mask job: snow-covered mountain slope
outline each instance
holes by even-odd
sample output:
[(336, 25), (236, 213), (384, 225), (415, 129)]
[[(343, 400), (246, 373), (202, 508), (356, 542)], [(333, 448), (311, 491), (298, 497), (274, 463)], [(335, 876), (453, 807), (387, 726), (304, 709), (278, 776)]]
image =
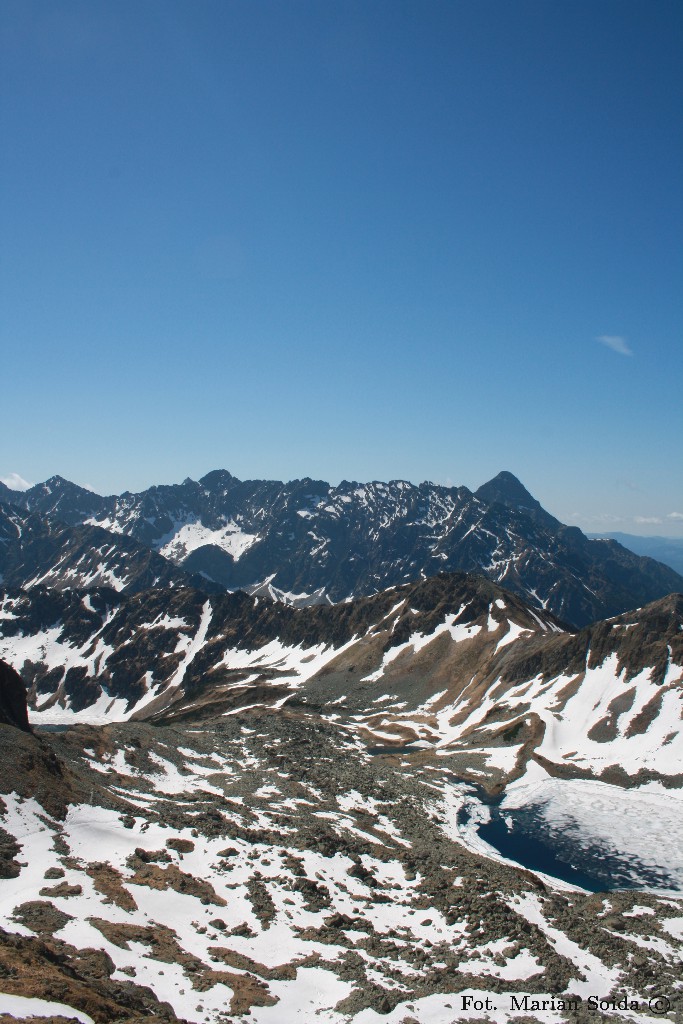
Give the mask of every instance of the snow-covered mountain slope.
[(635, 555), (613, 541), (589, 541), (578, 529), (564, 526), (545, 511), (512, 474), (503, 472), (473, 493), (464, 487), (443, 487), (428, 483), (416, 485), (404, 481), (330, 484), (309, 479), (283, 483), (276, 481), (240, 481), (225, 471), (214, 471), (197, 482), (188, 479), (181, 485), (152, 487), (143, 492), (103, 498), (57, 477), (15, 496), (19, 505), (74, 525), (88, 522), (147, 545), (187, 571), (198, 573), (228, 589), (265, 590), (296, 603), (346, 600), (445, 571), (478, 572), (525, 597), (538, 608), (546, 608), (578, 627), (683, 589), (683, 578), (664, 565)]
[(222, 591), (222, 587), (196, 574), (187, 573), (145, 545), (128, 536), (113, 536), (109, 531), (90, 525), (66, 526), (59, 520), (36, 513), (28, 513), (13, 506), (0, 504), (0, 578), (6, 586), (25, 588), (41, 585), (56, 589), (111, 587), (115, 590), (132, 593), (151, 587), (199, 586), (210, 592)]
[[(679, 1013), (683, 918), (681, 695), (683, 688), (683, 598), (679, 594), (575, 633), (481, 576), (446, 574), (346, 604), (296, 608), (241, 593), (210, 595), (186, 587), (126, 594), (111, 589), (0, 591), (0, 654), (26, 675), (33, 725), (68, 721), (67, 732), (33, 734), (0, 722), (0, 1015), (39, 1014), (101, 1024), (111, 1021), (280, 1024), (380, 1024), (539, 1021), (566, 1024), (602, 1019), (614, 1024), (651, 1024)], [(568, 878), (544, 848), (544, 861), (531, 864), (495, 842), (488, 831), (503, 819), (527, 852), (543, 835), (554, 835)], [(658, 1014), (664, 996), (672, 1013)]]
[[(30, 687), (29, 702), (38, 721), (69, 721), (75, 713), (84, 721), (101, 714), (103, 721), (152, 716), (223, 712), (244, 704), (281, 702), (293, 694), (309, 699), (300, 689), (326, 669), (327, 686), (341, 674), (342, 694), (366, 668), (378, 681), (386, 670), (391, 681), (395, 655), (411, 643), (410, 632), (421, 631), (428, 640), (442, 638), (450, 644), (448, 656), (440, 660), (443, 674), (454, 670), (448, 658), (458, 657), (464, 637), (480, 630), (483, 618), (485, 634), (494, 648), (508, 628), (516, 642), (561, 629), (553, 617), (532, 612), (521, 600), (481, 578), (460, 574), (446, 575), (340, 605), (296, 608), (239, 592), (209, 596), (191, 588), (155, 589), (129, 596), (109, 590), (53, 591), (38, 586), (26, 591), (4, 591), (0, 606), (0, 655), (21, 672)], [(439, 679), (427, 674), (419, 683), (426, 694), (433, 693)], [(405, 655), (394, 664), (405, 665)]]
[(289, 607), (238, 593), (212, 597), (187, 587), (169, 591), (155, 589), (129, 598), (110, 590), (56, 592), (37, 587), (27, 592), (4, 592), (0, 614), (0, 651), (13, 666), (18, 664), (31, 688), (30, 701), (40, 721), (68, 721), (80, 714), (81, 720), (122, 720), (134, 715), (157, 713), (174, 703), (196, 704), (201, 693), (208, 703), (226, 709), (243, 703), (283, 699), (326, 659), (334, 657), (354, 635), (354, 622), (363, 615), (350, 605), (340, 607), (341, 614), (322, 624), (310, 619), (316, 609), (304, 609), (302, 615)]
[(385, 640), (381, 666), (367, 673), (368, 664), (351, 668), (346, 662), (359, 662), (356, 646), (306, 684), (307, 698), (317, 705), (335, 704), (368, 742), (385, 745), (419, 744), (440, 754), (457, 754), (462, 774), (497, 771), (502, 782), (524, 773), (531, 758), (561, 778), (598, 777), (620, 785), (634, 785), (657, 779), (683, 788), (683, 596), (675, 595), (573, 634), (526, 628), (505, 598), (477, 617), (466, 615), (464, 623), (445, 615), (442, 627), (426, 633), (418, 628), (407, 637), (405, 629)]
[(683, 598), (675, 595), (634, 612), (569, 634), (552, 615), (538, 613), (516, 596), (477, 576), (447, 574), (342, 605), (294, 608), (241, 593), (210, 596), (187, 588), (126, 596), (109, 591), (53, 593), (42, 589), (4, 594), (0, 608), (0, 653), (27, 681), (33, 722), (111, 721), (138, 718), (199, 721), (247, 706), (304, 707), (335, 721), (371, 745), (400, 746), (417, 743), (438, 754), (458, 755), (465, 777), (486, 770), (503, 783), (524, 773), (530, 758), (565, 777), (600, 777), (626, 785), (657, 778), (676, 783), (683, 761)]
[[(460, 813), (472, 798), (472, 790), (455, 780), (448, 762), (405, 765), (368, 754), (346, 730), (313, 715), (251, 711), (186, 730), (131, 723), (100, 729), (85, 726), (41, 739), (0, 725), (0, 761), (12, 760), (14, 772), (0, 779), (0, 1012), (58, 1014), (96, 1024), (114, 1020), (207, 1024), (237, 1021), (255, 1024), (380, 1024), (541, 1021), (545, 1024), (573, 1024), (600, 1019), (615, 1024), (653, 1024), (652, 995), (668, 997), (676, 1013), (683, 937), (683, 902), (675, 892), (587, 892), (514, 865), (474, 838)], [(629, 1006), (593, 1010), (589, 998), (620, 1001), (626, 994)]]

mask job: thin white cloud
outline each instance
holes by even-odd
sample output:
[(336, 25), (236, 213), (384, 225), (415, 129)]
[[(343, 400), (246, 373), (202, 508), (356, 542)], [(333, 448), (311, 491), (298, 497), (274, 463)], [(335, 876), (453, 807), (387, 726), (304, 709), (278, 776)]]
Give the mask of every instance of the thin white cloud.
[(661, 524), (662, 522), (661, 517), (653, 516), (648, 517), (646, 516), (635, 516), (633, 521), (639, 524)]
[(621, 477), (623, 478), (618, 478), (615, 482), (617, 486), (620, 486), (637, 493), (642, 493), (641, 488), (633, 481), (629, 479)]
[(619, 354), (625, 356), (632, 356), (633, 352), (627, 343), (625, 338), (621, 336), (601, 335), (596, 338), (597, 341)]
[(0, 478), (0, 482), (4, 484), (12, 490), (20, 491), (24, 491), (30, 488), (33, 485), (23, 479), (18, 473), (11, 473), (9, 476)]
[(672, 512), (667, 515), (666, 519), (671, 519), (677, 521), (683, 521), (683, 513), (679, 512)]

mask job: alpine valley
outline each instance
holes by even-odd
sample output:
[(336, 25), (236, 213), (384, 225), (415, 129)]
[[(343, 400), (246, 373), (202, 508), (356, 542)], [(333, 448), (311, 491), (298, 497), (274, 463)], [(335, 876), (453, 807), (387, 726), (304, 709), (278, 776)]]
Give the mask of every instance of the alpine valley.
[(683, 1021), (683, 579), (674, 570), (608, 540), (593, 540), (553, 519), (509, 472), (472, 491), (429, 484), (241, 481), (220, 470), (198, 481), (103, 498), (57, 477), (23, 492), (0, 491), (0, 1023), (34, 1020), (104, 1024), (291, 1024), (477, 1024)]

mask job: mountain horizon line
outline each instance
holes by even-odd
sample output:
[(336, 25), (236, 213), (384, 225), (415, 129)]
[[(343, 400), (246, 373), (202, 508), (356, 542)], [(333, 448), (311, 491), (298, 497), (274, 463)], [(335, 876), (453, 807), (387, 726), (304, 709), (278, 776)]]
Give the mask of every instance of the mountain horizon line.
[(57, 472), (44, 480), (22, 487), (10, 486), (6, 481), (12, 477), (17, 478), (17, 473), (0, 479), (0, 501), (4, 492), (10, 492), (15, 495), (27, 494), (48, 486), (61, 486), (65, 484), (97, 497), (106, 498), (127, 495), (137, 495), (156, 488), (168, 488), (184, 486), (189, 483), (204, 485), (221, 477), (241, 483), (261, 482), (266, 483), (280, 483), (284, 485), (305, 483), (322, 484), (334, 488), (340, 488), (344, 486), (355, 486), (405, 484), (417, 488), (425, 486), (441, 488), (446, 491), (467, 491), (473, 495), (496, 481), (520, 488), (530, 499), (532, 495), (517, 476), (509, 470), (502, 470), (474, 490), (465, 484), (446, 484), (427, 479), (422, 480), (418, 483), (405, 477), (394, 477), (387, 480), (376, 479), (362, 480), (343, 478), (337, 483), (318, 477), (306, 476), (287, 479), (271, 477), (238, 477), (225, 468), (212, 469), (198, 478), (187, 476), (181, 481), (154, 484), (138, 489), (125, 488), (118, 491), (114, 490), (104, 493), (88, 485), (80, 484)]

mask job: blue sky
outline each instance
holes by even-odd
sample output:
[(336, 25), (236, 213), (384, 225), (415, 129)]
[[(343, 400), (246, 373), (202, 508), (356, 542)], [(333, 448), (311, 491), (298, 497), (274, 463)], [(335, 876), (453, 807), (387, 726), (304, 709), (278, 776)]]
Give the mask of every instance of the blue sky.
[(57, 473), (106, 493), (179, 480), (223, 466), (241, 478), (424, 479), (476, 487), (502, 469), (512, 470), (552, 513), (584, 528), (683, 536), (682, 408), (683, 9), (676, 0), (443, 0), (277, 0), (134, 0), (3, 0), (0, 16), (0, 128), (4, 149), (0, 170), (0, 284), (4, 422), (0, 474), (35, 482)]

